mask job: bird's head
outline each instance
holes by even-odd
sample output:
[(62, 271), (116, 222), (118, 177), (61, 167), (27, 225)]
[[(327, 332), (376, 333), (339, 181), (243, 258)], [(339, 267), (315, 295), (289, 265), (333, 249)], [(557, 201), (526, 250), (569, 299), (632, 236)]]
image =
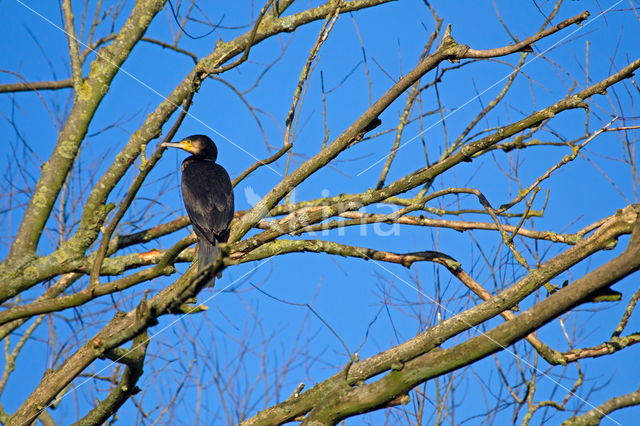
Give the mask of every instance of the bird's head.
[(217, 157), (217, 148), (214, 142), (206, 135), (192, 135), (178, 142), (168, 142), (162, 143), (162, 147), (168, 147), (179, 148), (188, 152), (195, 156), (213, 160), (216, 161)]

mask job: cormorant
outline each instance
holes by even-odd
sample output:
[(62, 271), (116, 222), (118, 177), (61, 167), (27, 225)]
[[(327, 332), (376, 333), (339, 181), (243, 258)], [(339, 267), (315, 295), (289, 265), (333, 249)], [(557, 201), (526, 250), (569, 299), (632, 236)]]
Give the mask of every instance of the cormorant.
[[(214, 142), (206, 135), (192, 135), (179, 142), (163, 143), (162, 146), (180, 148), (192, 154), (182, 162), (182, 172), (181, 185), (183, 200), (189, 217), (199, 241), (198, 266), (199, 272), (218, 258), (218, 243), (227, 241), (229, 234), (229, 226), (234, 214), (234, 198), (232, 184), (228, 173), (223, 167), (216, 163), (217, 157), (217, 148)], [(215, 277), (207, 283), (207, 287), (214, 287)]]

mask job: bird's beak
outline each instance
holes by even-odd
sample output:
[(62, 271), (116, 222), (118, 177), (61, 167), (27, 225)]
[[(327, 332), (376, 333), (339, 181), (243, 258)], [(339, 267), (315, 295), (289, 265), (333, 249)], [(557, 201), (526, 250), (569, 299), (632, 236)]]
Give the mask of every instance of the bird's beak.
[(191, 142), (188, 140), (183, 140), (179, 142), (165, 142), (160, 145), (163, 147), (169, 147), (178, 148), (186, 151), (192, 153), (193, 149)]

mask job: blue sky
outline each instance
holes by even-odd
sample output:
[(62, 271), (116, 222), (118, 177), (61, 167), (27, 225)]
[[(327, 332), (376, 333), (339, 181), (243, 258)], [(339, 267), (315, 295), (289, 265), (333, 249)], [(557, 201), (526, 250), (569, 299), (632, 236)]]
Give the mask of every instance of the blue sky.
[[(297, 254), (228, 269), (217, 284), (219, 289), (232, 284), (228, 291), (201, 295), (211, 310), (169, 326), (176, 318), (163, 319), (149, 349), (152, 359), (140, 386), (146, 389), (141, 398), (150, 422), (224, 424), (224, 407), (215, 391), (197, 395), (193, 379), (180, 388), (184, 374), (209, 383), (217, 381), (215, 366), (232, 365), (244, 348), (238, 342), (246, 339), (250, 347), (236, 374), (235, 392), (246, 395), (248, 412), (262, 407), (261, 391), (269, 392), (271, 381), (251, 382), (268, 365), (271, 371), (292, 353), (308, 355), (308, 361), (290, 366), (279, 399), (287, 396), (301, 380), (309, 386), (332, 374), (349, 360), (339, 339), (305, 307), (283, 304), (252, 288), (252, 284), (279, 298), (312, 306), (354, 352), (366, 357), (416, 334), (439, 315), (448, 317), (469, 305), (469, 292), (442, 269), (427, 263), (408, 268), (314, 254)], [(334, 139), (375, 100), (414, 65), (434, 24), (422, 1), (406, 0), (342, 16), (321, 52), (298, 115), (293, 166), (318, 152), (323, 136), (321, 72), (326, 90), (338, 86), (327, 98), (327, 125)], [(566, 1), (553, 24), (588, 9), (592, 16), (581, 27), (573, 26), (536, 44), (536, 53), (545, 52), (545, 58), (531, 57), (507, 98), (477, 127), (477, 131), (514, 121), (563, 97), (575, 79), (578, 91), (585, 86), (585, 56), (588, 42), (590, 82), (598, 81), (638, 57), (639, 20), (626, 2)], [(69, 196), (84, 195), (84, 184), (97, 178), (156, 104), (173, 89), (194, 64), (189, 58), (140, 42), (115, 79), (90, 128)], [(607, 133), (591, 142), (587, 159), (581, 157), (544, 182), (534, 208), (541, 208), (548, 190), (545, 216), (535, 222), (536, 229), (574, 232), (639, 198), (629, 165), (617, 160), (628, 155), (618, 135)], [(431, 162), (436, 160), (444, 149), (474, 117), (501, 89), (512, 68), (502, 63), (485, 61), (448, 72), (438, 90), (446, 111), (446, 136), (438, 114), (408, 125), (388, 180), (399, 178), (423, 166), (425, 146)], [(461, 261), (465, 269), (490, 291), (509, 285), (525, 273), (501, 245), (498, 233), (465, 233), (425, 228), (395, 228), (387, 225), (329, 233), (329, 240), (398, 252), (439, 249)], [(26, 201), (43, 162), (53, 148), (60, 121), (70, 104), (69, 91), (12, 94), (0, 96), (0, 131), (6, 140), (1, 162), (16, 188), (23, 192), (11, 200), (14, 206)], [(256, 107), (271, 146), (281, 146), (285, 119), (298, 76), (321, 24), (316, 22), (290, 34), (268, 40), (252, 49), (249, 63), (223, 76), (241, 90), (251, 87), (267, 65), (284, 53), (246, 98)], [(17, 72), (29, 80), (67, 79), (69, 71), (66, 36), (52, 25), (63, 26), (56, 2), (29, 4), (41, 17), (15, 0), (3, 0), (1, 68)], [(219, 160), (234, 177), (259, 158), (270, 155), (260, 130), (242, 102), (222, 83), (206, 80), (178, 136), (207, 132), (218, 142)], [(433, 187), (466, 186), (481, 190), (495, 207), (512, 199), (519, 189), (512, 170), (527, 185), (569, 151), (556, 148), (535, 148), (520, 152), (490, 154), (445, 174)], [(383, 163), (369, 167), (387, 154), (394, 138), (392, 132), (343, 153), (324, 170), (306, 181), (292, 195), (297, 200), (364, 191), (375, 185)], [(179, 194), (179, 165), (184, 153), (169, 151), (155, 169), (121, 228), (124, 233), (151, 226), (184, 214)], [(511, 42), (489, 1), (433, 1), (445, 24), (452, 24), (455, 40), (478, 49), (502, 46)], [(591, 383), (577, 394), (594, 405), (637, 388), (636, 349), (631, 348), (615, 356), (581, 363)], [(542, 330), (542, 338), (556, 349), (567, 350), (564, 333), (581, 332), (580, 347), (605, 341), (627, 303), (589, 309), (566, 319), (565, 332), (557, 321)], [(455, 378), (457, 411), (454, 422), (482, 423), (486, 406), (481, 394), (500, 383), (490, 357), (467, 369), (464, 378)], [(55, 355), (45, 351), (49, 331), (43, 326), (18, 361), (18, 369), (1, 401), (12, 412), (33, 388)], [(623, 106), (629, 117), (615, 126), (637, 125), (637, 93), (630, 84), (611, 89), (608, 97), (595, 97), (589, 131), (593, 131), (610, 121), (605, 111)], [(502, 19), (519, 39), (534, 33), (545, 19), (532, 2), (496, 1)], [(236, 210), (250, 208), (250, 194), (263, 195), (283, 177), (285, 161), (253, 174), (236, 188)], [(584, 111), (574, 111), (553, 120), (537, 138), (557, 141), (554, 131), (570, 140), (585, 134)], [(206, 7), (209, 18), (230, 26), (247, 24), (252, 17), (243, 5), (229, 1)], [(199, 40), (182, 39), (180, 46), (204, 57), (220, 37), (226, 41), (247, 29), (221, 31)], [(54, 414), (68, 420), (84, 412), (95, 395), (79, 389)], [(168, 8), (160, 13), (146, 35), (170, 41), (176, 28)], [(1, 205), (3, 252), (19, 222), (22, 209)], [(91, 336), (109, 316), (105, 312), (77, 331), (58, 323), (59, 338)], [(383, 130), (393, 126), (407, 98), (403, 96), (381, 115)], [(433, 207), (481, 208), (473, 198), (439, 199)], [(613, 255), (606, 252), (573, 269), (567, 279), (578, 277)], [(102, 300), (87, 309), (92, 312), (115, 305), (130, 310), (138, 299)], [(161, 416), (158, 407), (169, 402), (180, 387), (176, 420)], [(195, 354), (216, 347), (215, 359), (182, 359), (178, 350), (186, 346)], [(550, 398), (554, 382), (540, 375), (538, 401)], [(614, 420), (626, 425), (640, 413), (637, 407), (614, 413)], [(39, 250), (45, 255), (57, 242), (53, 222)], [(128, 402), (121, 414), (121, 425), (138, 420), (135, 406)], [(381, 423), (383, 413), (348, 420), (348, 424)], [(187, 234), (186, 230), (147, 247), (164, 248)], [(617, 285), (627, 301), (635, 289), (631, 279)], [(432, 90), (420, 106), (425, 112), (438, 107)], [(26, 170), (18, 174), (11, 158), (14, 151), (26, 162)], [(564, 248), (539, 243), (546, 260)], [(566, 378), (550, 377), (570, 387), (577, 371), (569, 366)], [(507, 263), (496, 276), (488, 273), (488, 263)], [(133, 173), (112, 195), (113, 202), (121, 198)], [(207, 30), (192, 21), (187, 27), (194, 36)], [(66, 211), (71, 222), (79, 216), (81, 204)], [(503, 366), (512, 362), (514, 356), (506, 352), (497, 356)], [(317, 3), (303, 1), (291, 8), (291, 13)], [(451, 300), (443, 311), (429, 299)], [(389, 206), (371, 206), (369, 212), (389, 213)], [(160, 278), (150, 287), (155, 290), (171, 282)], [(510, 421), (511, 408), (499, 416), (499, 422)], [(587, 392), (588, 388), (610, 382), (604, 390)], [(1, 82), (14, 82), (16, 77), (3, 72)], [(538, 1), (543, 13), (549, 13), (551, 4)], [(555, 424), (567, 416), (561, 413), (548, 421)], [(638, 329), (638, 319), (633, 317), (628, 330)], [(466, 215), (466, 220), (487, 220), (484, 216)], [(65, 317), (80, 315), (85, 309), (64, 313)], [(517, 54), (500, 60), (516, 64)], [(184, 334), (198, 337), (186, 345)], [(358, 36), (359, 31), (365, 47), (366, 61)], [(259, 356), (269, 341), (268, 355)], [(108, 364), (98, 362), (94, 372)], [(598, 15), (612, 5), (614, 11)], [(425, 386), (433, 393), (434, 381)], [(540, 412), (533, 422), (544, 421)]]

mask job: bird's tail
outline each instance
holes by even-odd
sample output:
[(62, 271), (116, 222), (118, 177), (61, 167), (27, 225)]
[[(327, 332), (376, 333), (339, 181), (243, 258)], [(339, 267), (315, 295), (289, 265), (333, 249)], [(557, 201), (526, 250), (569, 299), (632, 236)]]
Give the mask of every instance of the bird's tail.
[[(211, 264), (216, 261), (219, 251), (217, 241), (213, 244), (201, 237), (199, 240), (198, 267), (198, 271), (200, 272), (204, 269)], [(213, 276), (210, 281), (205, 284), (205, 287), (214, 287), (215, 283), (215, 276)]]

